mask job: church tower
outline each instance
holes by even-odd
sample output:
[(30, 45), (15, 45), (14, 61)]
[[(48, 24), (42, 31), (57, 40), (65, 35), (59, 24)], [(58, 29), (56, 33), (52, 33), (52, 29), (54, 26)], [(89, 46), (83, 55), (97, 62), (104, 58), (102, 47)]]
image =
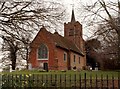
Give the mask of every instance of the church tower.
[(84, 41), (82, 37), (82, 25), (77, 21), (75, 19), (74, 9), (72, 9), (71, 22), (65, 23), (64, 24), (64, 37), (70, 40), (75, 43), (78, 48), (82, 51), (84, 50), (83, 45), (84, 45)]

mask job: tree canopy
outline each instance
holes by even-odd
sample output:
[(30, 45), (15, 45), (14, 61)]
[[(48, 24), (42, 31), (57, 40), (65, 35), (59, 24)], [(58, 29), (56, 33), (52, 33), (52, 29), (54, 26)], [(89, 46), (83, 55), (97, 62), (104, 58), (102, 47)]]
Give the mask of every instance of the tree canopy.
[[(91, 4), (83, 5), (83, 6), (86, 11), (86, 12), (90, 12), (86, 14), (85, 19), (87, 22), (87, 26), (93, 27), (94, 31), (93, 29), (94, 35), (93, 33), (92, 37), (100, 40), (101, 44), (101, 55), (104, 57), (100, 60), (105, 59), (103, 60), (107, 59), (107, 61), (110, 61), (112, 59), (116, 60), (115, 65), (119, 65), (120, 61), (120, 1), (118, 0), (114, 1), (110, 0), (97, 0), (97, 1)], [(88, 20), (89, 18), (89, 22)]]
[(64, 9), (63, 11), (62, 6), (60, 3), (48, 1), (47, 2), (43, 0), (32, 0), (34, 1), (25, 2), (5, 1), (7, 2), (0, 1), (0, 37), (2, 38), (3, 42), (2, 46), (3, 56), (4, 54), (3, 60), (10, 59), (12, 63), (12, 69), (15, 69), (16, 65), (16, 60), (21, 58), (27, 60), (28, 60), (29, 45), (31, 41), (32, 37), (34, 33), (34, 32), (39, 30), (42, 25), (51, 27), (51, 24), (56, 25), (57, 25), (58, 22), (60, 22), (64, 14)]

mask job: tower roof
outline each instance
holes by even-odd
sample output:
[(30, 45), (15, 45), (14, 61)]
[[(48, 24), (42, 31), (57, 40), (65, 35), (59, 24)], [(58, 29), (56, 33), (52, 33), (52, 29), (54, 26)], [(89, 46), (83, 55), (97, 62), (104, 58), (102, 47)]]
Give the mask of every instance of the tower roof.
[(71, 22), (75, 22), (75, 20), (74, 9), (72, 9), (72, 11)]

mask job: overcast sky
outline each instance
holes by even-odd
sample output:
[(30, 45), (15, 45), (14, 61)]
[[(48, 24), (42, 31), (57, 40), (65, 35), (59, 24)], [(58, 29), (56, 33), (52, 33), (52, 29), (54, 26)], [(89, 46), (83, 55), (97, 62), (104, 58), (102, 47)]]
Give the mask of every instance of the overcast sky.
[[(84, 10), (82, 6), (83, 5), (92, 5), (99, 0), (62, 0), (64, 5), (65, 5), (66, 11), (67, 9), (68, 19), (65, 20), (70, 21), (71, 16), (69, 15), (71, 15), (72, 5), (74, 5), (74, 11), (76, 20), (80, 22), (82, 24), (83, 28), (83, 38), (86, 39), (88, 38), (86, 37), (89, 37), (93, 35), (93, 33), (90, 29), (86, 28), (86, 24), (83, 20), (83, 17), (81, 17), (85, 14), (83, 14)], [(103, 0), (106, 2), (111, 2), (109, 1), (115, 2), (119, 1), (117, 0)], [(105, 13), (101, 13), (104, 15), (105, 15)], [(113, 14), (115, 13), (113, 12), (112, 12)], [(95, 29), (94, 27), (93, 29)]]
[[(84, 39), (87, 39), (87, 36), (90, 37), (92, 35), (91, 32), (88, 32), (88, 30), (85, 28), (85, 24), (84, 21), (82, 19), (83, 19), (82, 15), (84, 11), (82, 5), (86, 5), (86, 4), (88, 5), (89, 4), (90, 5), (90, 4), (93, 4), (96, 0), (62, 0), (64, 5), (65, 5), (65, 8), (67, 12), (66, 14), (67, 14), (67, 17), (66, 17), (67, 19), (66, 19), (66, 22), (69, 22), (71, 18), (71, 13), (72, 13), (72, 6), (74, 5), (74, 13), (75, 13), (75, 19), (80, 22), (82, 25), (83, 26), (83, 37)], [(86, 35), (88, 35), (86, 36)]]

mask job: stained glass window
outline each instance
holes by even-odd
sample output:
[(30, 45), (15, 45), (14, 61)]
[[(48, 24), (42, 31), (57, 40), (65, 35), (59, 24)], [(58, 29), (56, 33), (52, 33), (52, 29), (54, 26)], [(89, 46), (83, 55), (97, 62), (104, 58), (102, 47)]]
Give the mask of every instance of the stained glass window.
[(47, 45), (41, 44), (39, 48), (38, 49), (38, 59), (47, 59), (48, 57), (48, 50), (46, 46)]

